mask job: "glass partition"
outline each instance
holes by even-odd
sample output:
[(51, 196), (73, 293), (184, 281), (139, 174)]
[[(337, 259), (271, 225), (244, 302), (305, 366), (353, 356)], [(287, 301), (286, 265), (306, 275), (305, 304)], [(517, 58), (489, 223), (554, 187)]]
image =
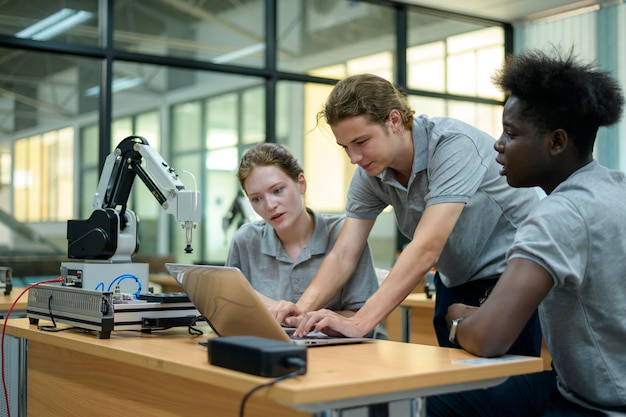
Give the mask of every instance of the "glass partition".
[[(496, 135), (499, 130), (500, 96), (490, 85), (490, 77), (505, 55), (503, 26), (384, 1), (314, 0), (165, 1), (161, 0), (9, 0), (2, 2), (0, 30), (0, 197), (7, 196), (0, 204), (22, 221), (34, 224), (65, 246), (65, 221), (70, 218), (86, 218), (92, 213), (92, 201), (100, 175), (103, 143), (110, 151), (128, 134), (144, 136), (179, 173), (186, 187), (201, 190), (203, 218), (194, 234), (194, 255), (184, 255), (184, 232), (171, 216), (165, 215), (143, 185), (134, 186), (128, 206), (140, 216), (140, 255), (175, 256), (179, 261), (222, 263), (237, 225), (223, 222), (240, 187), (235, 175), (240, 155), (251, 145), (268, 140), (286, 145), (302, 163), (308, 180), (306, 204), (321, 212), (343, 212), (348, 184), (354, 169), (326, 125), (315, 120), (335, 81), (352, 74), (371, 72), (400, 84), (418, 113), (459, 117)], [(56, 34), (40, 35), (18, 33), (34, 25), (55, 27)], [(395, 239), (395, 229), (380, 233), (381, 247)], [(66, 23), (51, 23), (50, 17), (64, 10)], [(397, 23), (406, 14), (408, 33), (401, 33)], [(110, 91), (100, 91), (106, 76), (111, 78)], [(59, 138), (71, 131), (73, 147)], [(99, 10), (112, 10), (111, 20), (99, 14)], [(277, 20), (265, 20), (265, 14), (274, 10)], [(267, 33), (276, 33), (275, 43), (266, 40)]]
[(116, 49), (156, 55), (180, 57), (219, 64), (240, 65), (254, 67), (260, 67), (264, 64), (265, 50), (264, 0), (212, 1), (186, 2), (180, 1), (134, 0), (118, 2), (115, 11), (114, 45)]
[(411, 95), (410, 102), (417, 114), (426, 114), (430, 116), (448, 116), (460, 119), (480, 128), (497, 137), (501, 129), (500, 123), (501, 103), (504, 97), (492, 84), (491, 77), (504, 61), (504, 29), (500, 27), (438, 16), (430, 16), (426, 13), (409, 11), (407, 61), (407, 81), (409, 90), (433, 93), (436, 97)]
[[(313, 72), (317, 69), (380, 53), (394, 55), (396, 42), (394, 12), (394, 8), (371, 3), (347, 0), (327, 1), (293, 0), (278, 0), (277, 35), (277, 66), (280, 70), (301, 73)], [(367, 69), (373, 71), (376, 65), (368, 64)]]

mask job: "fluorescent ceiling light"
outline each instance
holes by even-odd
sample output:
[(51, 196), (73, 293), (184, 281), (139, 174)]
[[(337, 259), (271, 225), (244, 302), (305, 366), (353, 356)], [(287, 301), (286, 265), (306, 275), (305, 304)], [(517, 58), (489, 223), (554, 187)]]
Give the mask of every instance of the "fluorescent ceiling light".
[(93, 13), (80, 10), (76, 10), (64, 8), (15, 34), (16, 37), (23, 38), (28, 38), (38, 40), (48, 40), (65, 31), (80, 24), (85, 22), (93, 17)]
[[(137, 77), (132, 77), (128, 76), (113, 80), (111, 88), (112, 88), (112, 92), (117, 92), (135, 87), (140, 85), (144, 83), (143, 78)], [(100, 86), (95, 86), (85, 90), (84, 95), (87, 96), (97, 96), (100, 92)]]
[(251, 45), (247, 47), (225, 54), (216, 57), (212, 59), (212, 62), (217, 63), (224, 63), (232, 61), (263, 50), (265, 49), (265, 43), (258, 43), (260, 44)]

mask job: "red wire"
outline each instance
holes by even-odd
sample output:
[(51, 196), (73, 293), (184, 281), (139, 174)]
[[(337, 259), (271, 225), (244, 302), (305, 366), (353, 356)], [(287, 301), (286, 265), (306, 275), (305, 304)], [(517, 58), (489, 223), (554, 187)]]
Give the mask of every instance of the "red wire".
[(35, 286), (45, 283), (60, 282), (64, 281), (64, 277), (59, 277), (55, 279), (46, 280), (34, 283), (25, 288), (19, 295), (12, 304), (7, 313), (4, 319), (0, 345), (2, 364), (1, 368), (3, 389), (5, 400), (7, 415), (7, 417), (11, 417), (9, 404), (8, 391), (6, 384), (5, 371), (5, 363), (6, 359), (4, 349), (5, 344), (4, 343), (8, 319), (12, 311), (16, 304), (23, 295), (30, 289)]

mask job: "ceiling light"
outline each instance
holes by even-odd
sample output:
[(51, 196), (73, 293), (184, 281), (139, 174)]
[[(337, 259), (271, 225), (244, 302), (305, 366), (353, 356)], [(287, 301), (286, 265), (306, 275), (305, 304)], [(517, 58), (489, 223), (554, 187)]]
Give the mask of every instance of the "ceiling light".
[(258, 43), (260, 44), (255, 44), (229, 53), (218, 56), (212, 59), (212, 63), (224, 63), (232, 61), (247, 56), (265, 49), (265, 43)]
[[(143, 78), (127, 76), (113, 80), (111, 88), (113, 92), (117, 92), (135, 87), (140, 85), (144, 83)], [(85, 90), (84, 95), (87, 96), (97, 96), (100, 92), (100, 86), (95, 86), (89, 88)]]
[(15, 34), (15, 37), (39, 40), (48, 40), (69, 29), (87, 21), (93, 17), (93, 13), (81, 10), (75, 10), (67, 8), (63, 8), (55, 13), (30, 26)]

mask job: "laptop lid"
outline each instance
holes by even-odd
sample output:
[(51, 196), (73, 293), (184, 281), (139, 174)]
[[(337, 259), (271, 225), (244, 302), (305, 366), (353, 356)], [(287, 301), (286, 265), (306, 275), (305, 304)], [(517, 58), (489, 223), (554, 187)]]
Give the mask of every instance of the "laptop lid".
[(166, 263), (165, 267), (183, 288), (188, 297), (208, 322), (218, 336), (256, 336), (270, 339), (307, 345), (355, 343), (372, 340), (368, 338), (320, 337), (291, 338), (280, 324), (274, 318), (258, 296), (249, 282), (238, 268), (221, 266)]

